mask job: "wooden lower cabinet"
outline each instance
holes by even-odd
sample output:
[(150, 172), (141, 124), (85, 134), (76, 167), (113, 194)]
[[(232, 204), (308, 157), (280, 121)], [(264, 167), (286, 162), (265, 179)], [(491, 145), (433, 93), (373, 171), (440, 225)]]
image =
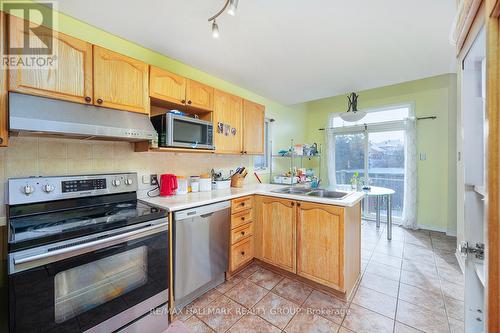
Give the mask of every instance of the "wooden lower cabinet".
[(231, 200), (231, 217), (229, 255), (229, 274), (231, 274), (245, 266), (248, 263), (254, 258), (254, 213), (253, 206), (254, 196), (247, 196)]
[(344, 207), (278, 198), (267, 196), (256, 196), (254, 205), (255, 217), (253, 228), (254, 240), (254, 254), (257, 259), (339, 292), (347, 299), (351, 297), (360, 276), (361, 266), (360, 250), (361, 234), (361, 213), (360, 202), (352, 207)]
[(343, 230), (344, 220), (343, 213), (343, 209), (335, 206), (302, 202), (298, 202), (297, 207), (297, 274), (304, 277), (327, 286), (339, 289), (343, 289)]
[(260, 252), (259, 250), (260, 259), (288, 271), (296, 273), (296, 226), (295, 201), (291, 200), (271, 197), (258, 197), (257, 201), (260, 239), (259, 240)]

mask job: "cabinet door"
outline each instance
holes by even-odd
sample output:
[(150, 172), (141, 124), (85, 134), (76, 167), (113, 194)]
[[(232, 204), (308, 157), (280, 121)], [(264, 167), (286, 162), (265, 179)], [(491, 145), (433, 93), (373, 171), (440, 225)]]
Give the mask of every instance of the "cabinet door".
[(183, 77), (158, 68), (151, 65), (150, 70), (150, 80), (149, 93), (150, 97), (178, 104), (184, 105), (186, 101), (185, 99), (186, 95), (186, 79)]
[[(46, 69), (10, 69), (9, 90), (24, 93), (59, 99), (81, 103), (92, 103), (92, 44), (83, 41), (66, 35), (62, 33), (55, 33), (53, 37), (56, 39), (55, 43), (56, 49), (57, 63), (54, 68)], [(10, 15), (9, 24), (9, 36), (11, 43), (16, 43), (13, 45), (22, 45), (24, 36), (24, 32), (23, 28), (24, 20)], [(50, 29), (43, 27), (38, 27), (37, 35), (47, 35), (52, 33)], [(34, 38), (31, 42), (35, 46), (42, 43), (39, 38)]]
[[(7, 70), (3, 65), (0, 68), (0, 146), (8, 146), (8, 123), (7, 100)], [(1, 27), (3, 30), (6, 26), (6, 15), (2, 12), (0, 12), (0, 21)], [(4, 35), (0, 35), (0, 50), (3, 50), (6, 45), (6, 34), (2, 34)]]
[(142, 113), (149, 113), (148, 74), (148, 65), (140, 61), (111, 51), (98, 46), (94, 46), (94, 88), (95, 104), (101, 106)]
[[(217, 90), (216, 89), (214, 96), (214, 112), (213, 116), (214, 126), (214, 141), (217, 153), (241, 154), (242, 150), (242, 99), (236, 96)], [(220, 132), (218, 128), (218, 123), (222, 124), (222, 131)]]
[(264, 154), (264, 122), (265, 108), (264, 106), (250, 101), (244, 100), (243, 103), (243, 150), (245, 154)]
[(209, 111), (212, 111), (214, 107), (214, 88), (198, 82), (188, 79), (187, 81), (186, 98), (188, 106)]
[(343, 222), (344, 218), (342, 208), (326, 205), (312, 203), (300, 202), (297, 208), (297, 230), (298, 234), (297, 249), (297, 274), (322, 284), (342, 290), (343, 288), (343, 250), (344, 246), (343, 242), (344, 226)]
[(296, 229), (295, 206), (295, 202), (290, 200), (267, 197), (262, 199), (260, 220), (261, 234), (261, 254), (262, 260), (286, 270), (295, 273), (296, 271)]

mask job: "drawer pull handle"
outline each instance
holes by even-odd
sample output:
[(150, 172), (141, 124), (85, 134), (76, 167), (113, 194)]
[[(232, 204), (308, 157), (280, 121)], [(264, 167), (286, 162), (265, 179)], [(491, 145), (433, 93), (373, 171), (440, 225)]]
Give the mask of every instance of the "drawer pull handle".
[(241, 235), (244, 236), (245, 235), (245, 231), (241, 231)]
[(242, 250), (241, 255), (244, 256), (245, 254), (244, 250), (243, 252)]
[(243, 208), (245, 206), (245, 202), (242, 202), (241, 205)]
[(245, 217), (241, 217), (241, 220), (244, 221), (245, 219)]

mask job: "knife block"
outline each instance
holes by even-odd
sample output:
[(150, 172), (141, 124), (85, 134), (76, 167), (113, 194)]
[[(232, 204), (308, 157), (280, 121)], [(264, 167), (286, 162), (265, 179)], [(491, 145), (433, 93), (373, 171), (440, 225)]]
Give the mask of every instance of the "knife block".
[(231, 177), (231, 187), (239, 188), (243, 187), (245, 177), (239, 174), (236, 174)]

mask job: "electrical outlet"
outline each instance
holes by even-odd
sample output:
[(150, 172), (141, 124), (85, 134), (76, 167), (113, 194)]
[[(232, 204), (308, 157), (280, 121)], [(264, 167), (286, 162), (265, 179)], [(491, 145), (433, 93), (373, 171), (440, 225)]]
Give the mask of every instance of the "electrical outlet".
[(150, 185), (158, 185), (158, 179), (157, 174), (151, 174), (150, 177)]

